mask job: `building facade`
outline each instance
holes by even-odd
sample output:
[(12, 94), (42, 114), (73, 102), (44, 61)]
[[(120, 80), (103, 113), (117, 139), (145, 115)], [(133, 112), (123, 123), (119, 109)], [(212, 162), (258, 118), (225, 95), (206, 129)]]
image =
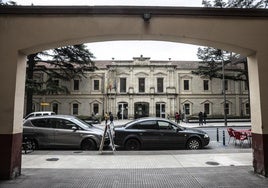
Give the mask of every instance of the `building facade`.
[[(135, 58), (131, 61), (95, 61), (95, 64), (99, 69), (94, 72), (88, 72), (85, 78), (79, 79), (75, 79), (69, 82), (57, 81), (69, 89), (70, 94), (63, 94), (40, 96), (34, 96), (34, 111), (50, 110), (60, 114), (65, 114), (91, 116), (92, 114), (102, 116), (106, 112), (111, 112), (120, 119), (130, 119), (149, 116), (164, 117), (162, 118), (173, 117), (176, 112), (179, 112), (187, 117), (197, 116), (200, 111), (206, 112), (208, 116), (218, 117), (223, 116), (224, 112), (223, 84), (221, 79), (207, 79), (191, 73), (198, 68), (198, 62), (188, 61), (152, 61), (148, 58), (141, 56)], [(226, 104), (225, 108), (227, 115), (231, 117), (240, 116), (249, 116), (249, 109), (248, 90), (245, 83), (242, 81), (225, 80)], [(36, 79), (46, 79), (46, 75), (35, 73)], [(225, 71), (229, 74), (235, 74), (234, 72), (228, 71), (228, 66)]]

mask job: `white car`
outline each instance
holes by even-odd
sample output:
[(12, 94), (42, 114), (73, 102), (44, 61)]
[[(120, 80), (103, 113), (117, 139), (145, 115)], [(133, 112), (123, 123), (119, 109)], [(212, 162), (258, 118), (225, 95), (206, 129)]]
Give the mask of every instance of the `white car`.
[(56, 113), (51, 111), (39, 111), (37, 112), (33, 112), (24, 117), (24, 121), (25, 120), (31, 117), (41, 116), (52, 115), (56, 115)]

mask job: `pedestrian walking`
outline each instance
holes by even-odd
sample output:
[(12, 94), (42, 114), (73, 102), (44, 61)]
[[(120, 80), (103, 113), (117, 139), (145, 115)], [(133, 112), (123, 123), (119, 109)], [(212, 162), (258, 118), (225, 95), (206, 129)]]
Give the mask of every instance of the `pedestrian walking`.
[(203, 125), (203, 113), (200, 111), (198, 115), (199, 117), (199, 125)]
[(105, 125), (107, 125), (107, 124), (109, 117), (108, 113), (106, 112), (105, 111), (104, 117), (105, 121)]
[(176, 123), (180, 123), (180, 115), (177, 111), (175, 114), (175, 119)]
[(113, 115), (110, 111), (109, 114), (110, 125), (112, 129), (113, 131), (114, 129), (114, 122), (113, 124), (114, 119)]
[(205, 111), (203, 114), (203, 121), (205, 125), (206, 123), (207, 115)]
[(109, 114), (109, 119), (111, 123), (113, 122), (114, 118), (112, 113), (110, 111)]

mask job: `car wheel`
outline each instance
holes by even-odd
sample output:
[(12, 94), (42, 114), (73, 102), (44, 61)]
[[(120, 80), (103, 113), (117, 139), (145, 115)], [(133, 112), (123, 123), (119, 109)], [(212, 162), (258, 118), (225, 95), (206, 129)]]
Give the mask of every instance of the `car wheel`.
[(96, 150), (96, 146), (95, 142), (91, 139), (87, 139), (83, 141), (81, 145), (81, 149), (84, 150)]
[(32, 139), (31, 141), (30, 139), (31, 145), (31, 149), (34, 150), (38, 149), (38, 145), (37, 141)]
[(24, 141), (25, 142), (24, 145), (24, 149), (29, 150), (34, 150), (38, 149), (38, 145), (36, 140), (32, 139), (26, 139), (28, 140)]
[(196, 138), (194, 138), (190, 139), (187, 143), (187, 149), (193, 150), (200, 149), (201, 148), (201, 144), (200, 140)]
[(136, 139), (130, 139), (126, 141), (125, 145), (125, 149), (128, 150), (139, 150), (140, 148), (140, 144), (138, 140)]

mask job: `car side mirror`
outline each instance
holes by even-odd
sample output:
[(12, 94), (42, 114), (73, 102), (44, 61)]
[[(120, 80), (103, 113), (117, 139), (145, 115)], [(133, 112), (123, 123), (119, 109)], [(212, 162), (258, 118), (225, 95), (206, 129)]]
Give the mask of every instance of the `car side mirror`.
[(79, 129), (75, 126), (73, 126), (72, 129), (73, 130), (75, 131)]

